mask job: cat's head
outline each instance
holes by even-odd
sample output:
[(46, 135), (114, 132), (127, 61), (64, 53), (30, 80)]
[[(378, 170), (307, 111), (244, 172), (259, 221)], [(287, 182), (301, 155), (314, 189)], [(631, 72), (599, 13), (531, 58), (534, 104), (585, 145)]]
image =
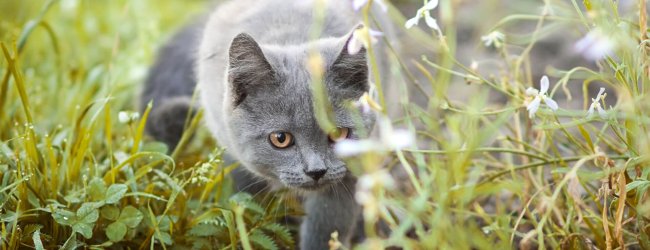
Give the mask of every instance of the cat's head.
[[(243, 164), (251, 171), (267, 179), (277, 181), (288, 187), (301, 190), (317, 190), (341, 181), (348, 171), (344, 162), (334, 154), (333, 146), (336, 141), (343, 139), (355, 139), (370, 131), (375, 121), (374, 113), (351, 107), (350, 103), (357, 100), (369, 90), (368, 69), (365, 48), (357, 53), (349, 53), (347, 44), (352, 40), (350, 35), (341, 38), (323, 39), (306, 45), (286, 46), (267, 46), (258, 44), (252, 37), (246, 34), (239, 34), (234, 38), (229, 49), (228, 88), (231, 115), (227, 122), (231, 131), (230, 140)], [(312, 80), (307, 61), (309, 52), (316, 47), (325, 64), (323, 78), (336, 119), (337, 131), (323, 131), (316, 121), (313, 108), (313, 99), (310, 87)]]

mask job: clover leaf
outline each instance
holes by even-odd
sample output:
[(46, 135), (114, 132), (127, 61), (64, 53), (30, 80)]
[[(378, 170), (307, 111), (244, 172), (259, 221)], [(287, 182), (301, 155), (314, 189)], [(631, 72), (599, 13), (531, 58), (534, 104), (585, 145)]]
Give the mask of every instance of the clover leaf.
[(114, 216), (115, 210), (118, 208), (112, 209), (107, 209), (104, 218), (110, 217), (116, 219), (113, 223), (109, 224), (106, 230), (106, 235), (110, 240), (114, 242), (118, 242), (122, 240), (126, 234), (129, 228), (133, 229), (139, 225), (143, 218), (143, 214), (139, 210), (132, 206), (126, 206), (119, 214), (119, 216)]

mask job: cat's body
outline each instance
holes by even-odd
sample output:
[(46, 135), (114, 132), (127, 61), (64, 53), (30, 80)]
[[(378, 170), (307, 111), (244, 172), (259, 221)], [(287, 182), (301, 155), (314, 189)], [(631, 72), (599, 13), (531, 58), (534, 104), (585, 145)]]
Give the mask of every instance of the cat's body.
[(334, 110), (337, 125), (347, 138), (353, 139), (359, 136), (354, 129), (360, 120), (364, 131), (370, 131), (374, 123), (374, 113), (359, 111), (351, 112), (348, 104), (362, 96), (369, 88), (366, 50), (350, 54), (347, 45), (353, 31), (360, 23), (348, 0), (328, 0), (319, 39), (310, 39), (314, 21), (314, 0), (238, 0), (223, 4), (205, 21), (186, 28), (173, 38), (162, 51), (147, 80), (143, 101), (155, 100), (147, 130), (151, 135), (173, 147), (180, 137), (194, 87), (198, 86), (205, 122), (220, 145), (249, 171), (271, 183), (298, 190), (305, 194), (304, 206), (306, 214), (301, 226), (300, 245), (301, 249), (327, 249), (331, 233), (337, 231), (342, 242), (348, 242), (354, 230), (360, 208), (353, 199), (355, 178), (351, 176), (344, 163), (333, 154), (333, 139), (331, 131), (324, 132), (319, 126), (314, 116), (311, 89), (312, 80), (307, 61), (310, 53), (317, 51), (324, 63), (324, 83)]

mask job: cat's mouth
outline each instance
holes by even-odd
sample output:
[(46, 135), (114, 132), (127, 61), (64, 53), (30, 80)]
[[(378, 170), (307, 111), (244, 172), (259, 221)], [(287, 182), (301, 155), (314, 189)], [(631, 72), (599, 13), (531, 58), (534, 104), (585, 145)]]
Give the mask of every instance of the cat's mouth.
[(333, 182), (320, 180), (321, 181), (315, 182), (317, 181), (312, 181), (300, 183), (285, 183), (285, 185), (289, 187), (306, 191), (316, 191), (324, 189), (332, 185)]
[(337, 171), (332, 171), (328, 173), (320, 178), (312, 178), (304, 176), (299, 173), (285, 172), (281, 172), (277, 179), (285, 186), (289, 188), (294, 189), (306, 191), (317, 191), (325, 189), (330, 188), (335, 184), (341, 182), (347, 173), (347, 169), (343, 168), (338, 168)]

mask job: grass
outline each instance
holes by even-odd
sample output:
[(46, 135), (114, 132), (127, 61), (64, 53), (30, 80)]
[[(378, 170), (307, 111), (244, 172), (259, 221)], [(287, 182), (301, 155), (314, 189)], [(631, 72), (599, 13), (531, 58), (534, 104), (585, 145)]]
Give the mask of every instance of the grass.
[[(368, 239), (354, 248), (374, 249), (392, 246), (414, 249), (574, 248), (591, 249), (650, 248), (650, 205), (648, 201), (650, 140), (648, 131), (650, 100), (647, 18), (645, 1), (629, 1), (632, 5), (606, 0), (520, 1), (499, 9), (499, 1), (461, 4), (457, 1), (442, 1), (434, 12), (444, 37), (424, 25), (404, 31), (401, 41), (390, 45), (390, 72), (404, 81), (382, 83), (384, 87), (397, 86), (398, 92), (380, 92), (383, 107), (399, 107), (399, 115), (391, 116), (393, 126), (406, 129), (417, 136), (417, 144), (387, 152), (369, 152), (347, 160), (350, 170), (360, 177), (377, 180), (370, 187), (358, 190), (371, 198), (363, 200)], [(207, 11), (208, 1), (127, 1), (37, 0), (0, 2), (0, 37), (2, 44), (0, 74), (0, 248), (179, 248), (282, 249), (294, 247), (296, 226), (278, 222), (283, 217), (302, 213), (291, 193), (262, 197), (233, 193), (227, 174), (238, 165), (224, 165), (219, 150), (195, 117), (182, 147), (167, 155), (165, 146), (142, 135), (148, 112), (133, 116), (140, 84), (159, 47), (176, 27)], [(575, 42), (592, 34), (590, 41), (615, 44), (609, 53), (595, 61), (583, 60), (556, 68), (536, 50), (550, 40), (575, 52)], [(542, 104), (534, 119), (525, 110), (533, 98), (525, 94), (528, 87), (535, 87), (544, 73), (551, 78), (550, 96), (561, 105), (555, 112)], [(423, 2), (394, 1), (387, 14), (400, 28)], [(605, 116), (586, 116), (595, 94), (592, 86), (604, 86), (607, 97), (596, 101), (605, 111)], [(489, 47), (484, 46), (479, 37), (494, 32), (505, 34)], [(386, 236), (375, 230), (374, 223), (382, 219), (393, 231)], [(473, 32), (462, 29), (472, 22)], [(386, 184), (396, 178), (396, 188)], [(471, 32), (469, 40), (460, 37)]]

